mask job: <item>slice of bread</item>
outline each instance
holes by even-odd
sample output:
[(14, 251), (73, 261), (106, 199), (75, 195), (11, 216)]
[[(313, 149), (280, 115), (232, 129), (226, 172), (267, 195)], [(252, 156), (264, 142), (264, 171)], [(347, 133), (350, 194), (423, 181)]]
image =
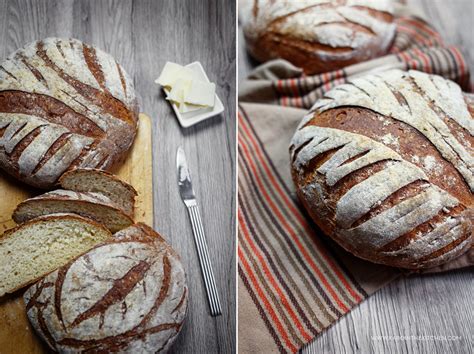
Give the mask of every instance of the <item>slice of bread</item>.
[(73, 214), (54, 214), (33, 219), (12, 229), (6, 231), (0, 238), (0, 296), (13, 292), (35, 281), (62, 266), (112, 236), (109, 230), (92, 220)]
[(57, 213), (74, 213), (94, 220), (102, 224), (112, 232), (116, 232), (133, 224), (133, 220), (126, 213), (113, 203), (110, 199), (103, 195), (98, 193), (78, 192), (63, 190), (55, 190), (21, 202), (15, 209), (12, 217), (15, 222), (20, 223), (30, 220), (39, 216)]
[(126, 183), (109, 173), (95, 169), (77, 169), (65, 172), (59, 180), (61, 188), (81, 192), (87, 192), (100, 193), (106, 196), (118, 206), (133, 219), (135, 197), (137, 196), (137, 192), (131, 185)]

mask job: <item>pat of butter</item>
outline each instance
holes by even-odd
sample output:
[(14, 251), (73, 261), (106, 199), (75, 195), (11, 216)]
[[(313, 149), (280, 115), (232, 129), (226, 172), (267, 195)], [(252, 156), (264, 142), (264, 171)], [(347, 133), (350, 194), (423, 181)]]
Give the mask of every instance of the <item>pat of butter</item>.
[(165, 90), (167, 95), (166, 99), (174, 102), (178, 104), (180, 113), (186, 113), (195, 111), (204, 108), (198, 105), (188, 104), (184, 102), (184, 98), (189, 91), (191, 84), (191, 80), (180, 78), (175, 81), (171, 89), (172, 90)]
[(180, 104), (184, 103), (184, 99), (189, 91), (191, 87), (191, 80), (186, 78), (180, 77), (173, 84), (171, 90), (168, 95), (167, 99), (176, 102)]
[(215, 98), (215, 83), (209, 83), (204, 81), (196, 80), (192, 80), (190, 88), (187, 92), (184, 97), (184, 102), (195, 105), (206, 106), (213, 107)]
[(215, 84), (203, 80), (203, 75), (198, 71), (167, 61), (161, 73), (155, 82), (163, 86), (167, 96), (166, 99), (172, 102), (178, 108), (180, 113), (186, 113), (214, 107), (215, 102)]
[(180, 73), (184, 68), (184, 67), (178, 64), (170, 62), (166, 62), (166, 63), (159, 77), (155, 81), (155, 83), (157, 83), (163, 86), (166, 86), (171, 87), (175, 81), (179, 78), (180, 74)]
[(188, 68), (182, 66), (178, 64), (170, 62), (166, 62), (166, 63), (159, 77), (154, 82), (166, 87), (171, 87), (180, 79), (197, 80), (199, 79), (194, 71)]
[(179, 105), (179, 112), (182, 113), (186, 113), (193, 112), (204, 108), (201, 106), (190, 104), (184, 103)]

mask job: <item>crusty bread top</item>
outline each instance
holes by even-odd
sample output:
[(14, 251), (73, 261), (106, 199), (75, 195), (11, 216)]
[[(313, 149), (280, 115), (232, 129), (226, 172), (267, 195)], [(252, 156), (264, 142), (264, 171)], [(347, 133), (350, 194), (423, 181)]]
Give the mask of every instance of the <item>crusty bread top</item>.
[(47, 38), (29, 44), (10, 55), (0, 66), (0, 166), (7, 172), (31, 185), (43, 188), (51, 187), (63, 172), (69, 169), (79, 167), (90, 167), (102, 169), (109, 169), (123, 158), (133, 141), (136, 133), (138, 116), (138, 108), (132, 82), (121, 66), (109, 55), (100, 50), (74, 39)]
[(355, 79), (328, 92), (313, 108), (300, 124), (290, 146), (293, 172), (299, 195), (316, 221), (324, 215), (327, 225), (319, 225), (347, 249), (365, 258), (383, 263), (414, 268), (439, 264), (466, 250), (472, 242), (473, 174), (474, 168), (473, 145), (474, 124), (467, 101), (458, 85), (441, 77), (414, 71), (394, 70)]
[[(273, 33), (291, 38), (320, 44), (321, 48), (316, 48), (321, 56), (329, 48), (333, 49), (338, 48), (337, 52), (330, 50), (330, 55), (343, 56), (351, 55), (350, 49), (365, 47), (374, 42), (375, 37), (379, 38), (377, 46), (387, 48), (395, 34), (395, 25), (391, 22), (393, 11), (392, 0), (349, 0), (345, 1), (319, 0), (287, 1), (261, 0), (259, 1), (246, 1), (241, 4), (240, 12), (246, 37), (251, 40), (259, 37), (266, 33)], [(385, 17), (388, 16), (389, 22)]]
[(137, 223), (113, 234), (113, 241), (125, 241), (148, 242), (160, 242), (162, 246), (170, 247), (171, 252), (179, 258), (175, 251), (169, 246), (161, 235), (153, 229), (147, 225), (143, 223)]
[(98, 246), (49, 275), (26, 291), (25, 300), (28, 316), (35, 329), (52, 348), (61, 352), (127, 352), (134, 353), (165, 352), (169, 347), (180, 330), (187, 310), (187, 289), (184, 270), (180, 261), (176, 254), (155, 231), (142, 223), (130, 227), (114, 235), (113, 239)]
[[(321, 113), (330, 109), (345, 106), (356, 106), (370, 109), (378, 113), (392, 118), (407, 124), (423, 134), (430, 143), (434, 145), (443, 158), (450, 162), (460, 174), (473, 192), (474, 188), (474, 158), (473, 154), (474, 142), (474, 120), (471, 115), (460, 87), (455, 83), (436, 75), (431, 75), (413, 70), (406, 72), (399, 70), (392, 70), (381, 74), (369, 75), (358, 79), (354, 79), (350, 83), (338, 86), (329, 92), (312, 107), (311, 113), (301, 122), (301, 128), (314, 116), (314, 112)], [(427, 169), (435, 170), (437, 167), (432, 158), (426, 158), (424, 164)], [(386, 143), (392, 146), (395, 151), (397, 147), (391, 136), (385, 136)]]

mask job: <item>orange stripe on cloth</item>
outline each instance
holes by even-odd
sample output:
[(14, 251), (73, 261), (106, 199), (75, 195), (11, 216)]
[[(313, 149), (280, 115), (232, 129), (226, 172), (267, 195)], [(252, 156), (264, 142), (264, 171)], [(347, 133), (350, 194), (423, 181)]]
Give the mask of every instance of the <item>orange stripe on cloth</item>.
[[(308, 262), (317, 275), (319, 279), (331, 296), (335, 301), (343, 312), (347, 312), (349, 309), (342, 301), (326, 278), (310, 256), (309, 254), (302, 244), (300, 239), (297, 236), (295, 232), (290, 226), (270, 197), (264, 187), (260, 178), (257, 178), (257, 182), (267, 200), (270, 207), (276, 216), (292, 238), (295, 243), (300, 251)], [(249, 159), (249, 153), (246, 146), (245, 148), (239, 140), (239, 145), (243, 146), (244, 153), (246, 158)], [(257, 177), (255, 166), (252, 161), (250, 164), (253, 174)]]
[(411, 17), (401, 17), (396, 20), (397, 23), (404, 23), (408, 25), (408, 26), (412, 26), (416, 27), (419, 31), (425, 32), (434, 38), (441, 43), (443, 42), (441, 35), (437, 32), (430, 26), (423, 21), (418, 20)]
[[(431, 39), (428, 39), (424, 37), (417, 31), (409, 27), (408, 27), (401, 25), (397, 25), (397, 29), (409, 34), (413, 40), (414, 39), (419, 43), (417, 44), (421, 44), (424, 46), (431, 46), (435, 44)], [(413, 42), (412, 45), (414, 44)]]
[(283, 80), (277, 80), (276, 82), (276, 86), (277, 90), (276, 90), (278, 94), (279, 104), (283, 106), (287, 106), (287, 104), (285, 102), (286, 96), (285, 98), (284, 91), (284, 87)]
[(405, 70), (411, 69), (410, 68), (414, 65), (412, 65), (412, 60), (405, 51), (402, 51), (397, 54), (405, 64)]
[(415, 53), (418, 55), (423, 63), (423, 67), (424, 71), (428, 73), (432, 73), (432, 68), (430, 63), (430, 59), (423, 51), (418, 48), (414, 48), (413, 51)]
[[(263, 253), (277, 278), (285, 289), (289, 297), (303, 320), (304, 324), (310, 329), (313, 334), (319, 334), (319, 329), (326, 328), (325, 321), (333, 322), (343, 314), (337, 310), (314, 276), (314, 272), (311, 271), (291, 240), (285, 237), (284, 231), (276, 221), (259, 190), (256, 184), (247, 163), (239, 157), (239, 196), (239, 208), (254, 240)], [(315, 313), (314, 308), (310, 306), (309, 302), (313, 303), (320, 312), (319, 316)], [(267, 227), (268, 231), (262, 229)]]
[(299, 94), (298, 89), (296, 85), (296, 79), (289, 79), (288, 81), (294, 97), (299, 97)]
[(466, 72), (466, 65), (464, 61), (463, 57), (459, 51), (455, 46), (453, 46), (449, 48), (453, 53), (455, 55), (457, 64), (459, 65), (459, 77), (462, 77)]
[(241, 264), (245, 270), (257, 294), (264, 305), (266, 310), (270, 316), (274, 323), (279, 333), (283, 339), (287, 347), (291, 352), (295, 352), (299, 349), (289, 340), (288, 334), (284, 329), (282, 324), (278, 318), (260, 286), (247, 261), (240, 247), (238, 248), (239, 258)]
[(258, 248), (253, 241), (251, 237), (247, 226), (244, 220), (240, 211), (239, 210), (238, 217), (239, 221), (239, 225), (249, 246), (258, 259), (263, 271), (267, 277), (270, 283), (275, 290), (282, 304), (289, 315), (296, 325), (297, 329), (307, 342), (313, 338), (305, 329), (301, 321), (296, 314), (293, 309), (286, 296), (278, 284), (274, 277), (272, 272), (267, 265), (266, 262)]

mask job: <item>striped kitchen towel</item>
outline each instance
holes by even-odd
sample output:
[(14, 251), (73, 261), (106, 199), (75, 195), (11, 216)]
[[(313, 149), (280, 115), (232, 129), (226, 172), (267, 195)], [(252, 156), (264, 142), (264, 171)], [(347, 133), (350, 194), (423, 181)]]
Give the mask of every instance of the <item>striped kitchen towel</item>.
[[(359, 303), (401, 274), (399, 270), (363, 261), (347, 253), (322, 234), (306, 215), (296, 198), (290, 174), (288, 146), (298, 124), (308, 108), (328, 90), (356, 76), (390, 68), (415, 69), (437, 74), (456, 81), (466, 91), (470, 91), (469, 73), (463, 57), (457, 48), (445, 45), (438, 33), (420, 19), (400, 16), (397, 20), (398, 32), (390, 55), (335, 71), (314, 76), (304, 76), (301, 70), (282, 60), (272, 61), (257, 68), (248, 79), (239, 86), (239, 126), (238, 145), (239, 151), (238, 166), (239, 199), (238, 203), (239, 243), (238, 251), (239, 293), (239, 351), (243, 353), (296, 352)], [(450, 264), (435, 270), (440, 271), (474, 264), (474, 251)]]

